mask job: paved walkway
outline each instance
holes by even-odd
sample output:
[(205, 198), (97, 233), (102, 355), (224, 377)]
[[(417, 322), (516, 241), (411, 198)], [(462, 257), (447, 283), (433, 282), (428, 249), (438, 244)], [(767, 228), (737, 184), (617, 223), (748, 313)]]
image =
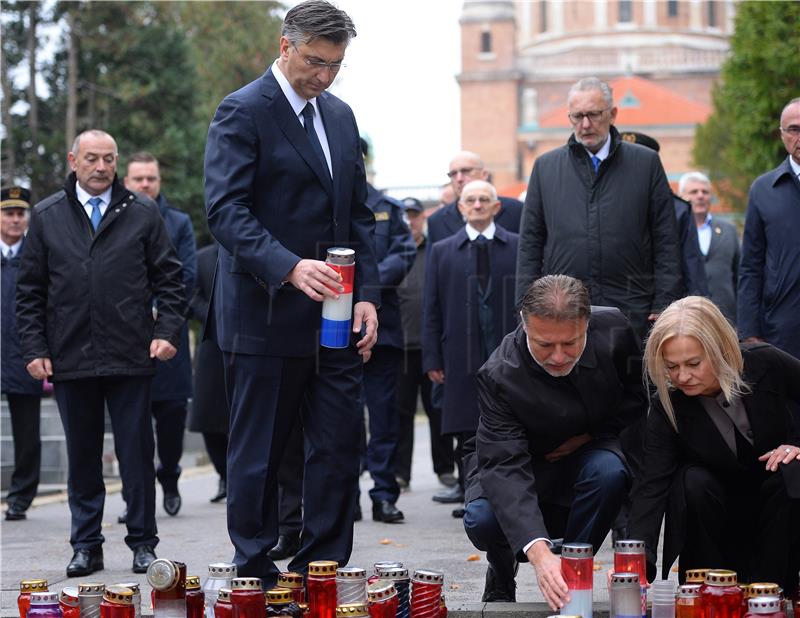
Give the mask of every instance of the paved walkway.
[[(366, 473), (361, 480), (361, 503), (366, 519), (355, 524), (355, 543), (350, 565), (368, 568), (378, 560), (401, 560), (410, 570), (427, 567), (445, 572), (445, 590), (450, 610), (481, 610), (480, 600), (487, 563), (482, 553), (475, 551), (463, 532), (462, 520), (451, 518), (452, 505), (439, 505), (430, 499), (441, 488), (431, 467), (427, 426), (418, 418), (411, 490), (401, 495), (398, 505), (405, 513), (405, 524), (373, 523), (367, 492), (372, 483)], [(2, 617), (15, 616), (19, 580), (26, 578), (47, 578), (51, 591), (78, 584), (78, 579), (66, 579), (64, 569), (72, 554), (69, 544), (69, 513), (65, 494), (37, 498), (25, 522), (1, 522), (2, 540)], [(157, 491), (157, 515), (160, 540), (156, 555), (186, 562), (189, 574), (206, 575), (208, 563), (232, 558), (232, 549), (226, 530), (224, 504), (210, 504), (208, 499), (215, 493), (217, 478), (210, 465), (187, 470), (181, 480), (183, 507), (177, 517), (170, 517), (163, 511), (161, 491)], [(124, 544), (125, 526), (115, 522), (123, 507), (118, 482), (109, 482), (103, 526), (105, 569), (86, 579), (110, 584), (123, 581), (140, 581), (145, 591), (149, 589), (143, 576), (131, 573), (132, 554)], [(522, 564), (518, 576), (518, 601), (541, 602), (530, 565)], [(595, 560), (604, 569), (595, 572), (595, 602), (607, 601), (604, 571), (612, 562), (608, 539)]]

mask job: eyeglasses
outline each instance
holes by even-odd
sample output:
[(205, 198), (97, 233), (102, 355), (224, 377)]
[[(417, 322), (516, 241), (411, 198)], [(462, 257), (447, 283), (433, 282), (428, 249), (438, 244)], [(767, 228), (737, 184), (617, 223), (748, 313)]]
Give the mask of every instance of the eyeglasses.
[(340, 69), (346, 66), (346, 64), (342, 62), (327, 63), (318, 58), (310, 57), (300, 51), (298, 47), (293, 44), (293, 46), (305, 64), (318, 70), (321, 69), (328, 69), (333, 76), (338, 73)]
[(468, 205), (474, 205), (477, 201), (482, 205), (488, 205), (494, 202), (492, 198), (485, 196), (475, 197), (471, 196), (462, 200), (462, 202)]
[(575, 125), (581, 124), (585, 117), (589, 119), (590, 123), (593, 123), (597, 121), (601, 118), (605, 111), (609, 111), (610, 107), (608, 107), (601, 110), (585, 112), (581, 113), (568, 113), (568, 117), (571, 123)]
[(447, 173), (447, 176), (451, 179), (455, 178), (456, 176), (460, 174), (463, 176), (471, 176), (474, 171), (480, 168), (474, 167), (465, 167), (452, 170)]
[(793, 137), (800, 137), (800, 126), (796, 125), (792, 125), (786, 128), (780, 127), (781, 131)]

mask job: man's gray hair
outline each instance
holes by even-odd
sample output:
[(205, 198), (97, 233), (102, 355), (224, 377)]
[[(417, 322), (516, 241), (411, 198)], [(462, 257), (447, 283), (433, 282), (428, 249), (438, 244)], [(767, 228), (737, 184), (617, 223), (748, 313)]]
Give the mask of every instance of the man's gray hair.
[(791, 99), (783, 108), (781, 112), (781, 116), (782, 118), (783, 114), (791, 105), (800, 103), (800, 97), (796, 97), (792, 99)]
[(581, 92), (597, 90), (601, 92), (607, 106), (613, 106), (613, 94), (612, 89), (608, 83), (595, 77), (588, 77), (580, 80), (573, 85), (568, 92), (567, 101), (577, 92)]
[(711, 186), (711, 180), (704, 174), (697, 171), (692, 171), (684, 174), (680, 177), (678, 187), (678, 195), (682, 196), (686, 186), (689, 182), (694, 181), (702, 183)]
[(111, 135), (104, 131), (96, 129), (90, 129), (80, 133), (75, 137), (70, 150), (73, 155), (77, 157), (81, 139), (85, 136), (91, 135), (95, 137), (106, 137), (112, 140), (115, 145), (115, 153), (117, 155), (116, 142)]
[(335, 44), (349, 44), (349, 41), (357, 35), (353, 22), (347, 14), (332, 4), (324, 0), (308, 0), (295, 6), (287, 12), (282, 29), (282, 35), (286, 37), (292, 45), (296, 46), (309, 43), (317, 38), (323, 38)]
[(527, 289), (522, 299), (521, 310), (523, 320), (527, 323), (528, 318), (532, 316), (560, 321), (574, 321), (588, 318), (591, 312), (591, 308), (588, 290), (580, 280), (566, 275), (546, 275), (534, 281)]

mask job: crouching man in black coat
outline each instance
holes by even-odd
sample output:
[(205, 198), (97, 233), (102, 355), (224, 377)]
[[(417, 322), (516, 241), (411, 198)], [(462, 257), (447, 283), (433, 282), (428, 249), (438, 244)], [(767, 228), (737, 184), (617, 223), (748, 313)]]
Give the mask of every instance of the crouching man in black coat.
[(478, 373), (479, 423), (466, 491), (465, 531), (477, 548), (487, 552), (488, 568), (483, 601), (514, 601), (517, 561), (529, 560), (535, 569), (538, 585), (552, 609), (562, 608), (569, 599), (567, 587), (561, 575), (559, 558), (551, 551), (552, 540), (563, 536), (563, 542), (591, 543), (597, 552), (628, 492), (631, 476), (618, 439), (620, 430), (645, 415), (647, 398), (642, 383), (640, 345), (626, 318), (617, 308), (591, 307), (586, 287), (578, 280), (564, 275), (548, 275), (533, 282), (522, 299), (522, 324), (505, 338)]
[[(68, 577), (87, 575), (103, 568), (101, 527), (105, 493), (102, 472), (104, 408), (108, 408), (115, 439), (115, 449), (128, 504), (126, 543), (134, 553), (133, 572), (144, 573), (156, 554), (154, 444), (149, 407), (155, 359), (168, 360), (175, 355), (186, 306), (180, 265), (155, 202), (126, 190), (115, 175), (118, 156), (115, 140), (105, 132), (90, 129), (77, 137), (67, 158), (72, 171), (61, 190), (34, 206), (18, 279), (17, 320), (23, 358), (30, 376), (38, 380), (48, 377), (54, 382), (54, 391), (65, 433), (68, 458), (68, 494), (72, 519), (70, 541), (75, 554), (67, 567)], [(157, 298), (157, 319), (153, 310), (153, 298)]]

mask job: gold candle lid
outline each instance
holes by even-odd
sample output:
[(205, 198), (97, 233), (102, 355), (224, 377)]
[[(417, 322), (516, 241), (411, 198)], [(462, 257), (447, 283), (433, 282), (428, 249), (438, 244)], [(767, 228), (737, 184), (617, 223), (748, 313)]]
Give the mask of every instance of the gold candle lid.
[(749, 584), (748, 587), (749, 596), (755, 597), (762, 596), (779, 596), (782, 592), (780, 587), (777, 583), (767, 582), (758, 582)]
[(125, 586), (113, 585), (105, 588), (103, 595), (104, 600), (111, 603), (122, 605), (133, 605), (133, 591)]
[(706, 573), (705, 584), (713, 586), (728, 586), (737, 584), (737, 574), (735, 571), (725, 570), (711, 570)]
[(276, 605), (288, 604), (293, 601), (293, 593), (290, 589), (284, 588), (274, 588), (266, 592), (266, 599), (269, 604), (278, 604)]
[(322, 575), (335, 575), (339, 564), (335, 561), (322, 560), (320, 561), (313, 561), (308, 564), (308, 574), (317, 576)]
[(97, 596), (102, 595), (105, 588), (105, 584), (97, 582), (84, 582), (78, 584), (79, 595), (84, 596), (88, 595), (91, 596)]
[(126, 587), (130, 589), (135, 595), (140, 592), (140, 586), (138, 582), (119, 582), (117, 585)]
[(196, 575), (191, 575), (186, 577), (186, 590), (200, 590), (200, 577)]
[(298, 603), (298, 606), (302, 611), (304, 615), (310, 613), (310, 608), (308, 604), (309, 603)]
[(706, 568), (700, 568), (696, 569), (690, 569), (686, 571), (686, 583), (697, 583), (701, 584), (705, 582), (706, 575), (710, 569)]
[(277, 586), (283, 588), (288, 588), (292, 589), (297, 588), (302, 588), (304, 584), (303, 577), (300, 573), (292, 572), (281, 572), (278, 577)]
[(232, 579), (231, 584), (231, 590), (262, 590), (262, 586), (260, 578), (242, 577)]
[(370, 603), (379, 602), (388, 599), (397, 594), (396, 589), (393, 582), (387, 580), (379, 579), (368, 585), (367, 589), (368, 599)]
[(20, 585), (20, 592), (43, 592), (48, 591), (48, 581), (45, 579), (29, 579), (25, 580), (21, 580)]
[(218, 592), (218, 600), (225, 602), (230, 602), (231, 588), (220, 588)]
[(337, 605), (336, 609), (336, 618), (349, 618), (364, 617), (369, 615), (368, 606), (365, 604), (356, 603), (352, 604)]

